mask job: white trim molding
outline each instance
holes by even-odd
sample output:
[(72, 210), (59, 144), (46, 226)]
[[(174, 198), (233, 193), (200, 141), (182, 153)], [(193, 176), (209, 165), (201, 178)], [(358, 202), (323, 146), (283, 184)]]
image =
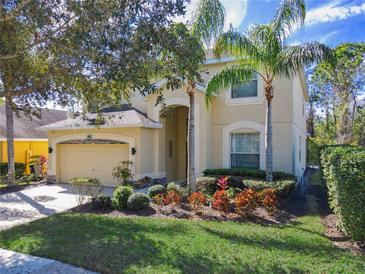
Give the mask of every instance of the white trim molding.
[[(135, 155), (132, 154), (132, 147), (135, 147), (135, 139), (132, 137), (117, 134), (95, 133), (83, 133), (81, 134), (74, 134), (64, 135), (54, 139), (49, 144), (53, 151), (50, 157), (51, 159), (51, 167), (48, 171), (48, 175), (56, 175), (57, 167), (57, 144), (67, 141), (76, 140), (82, 140), (87, 139), (87, 135), (92, 135), (93, 139), (99, 139), (119, 141), (124, 142), (129, 144), (129, 160), (135, 163)], [(132, 173), (134, 173), (134, 165), (132, 165)]]
[(260, 156), (260, 169), (265, 169), (265, 128), (264, 124), (252, 121), (238, 121), (228, 125), (223, 128), (223, 148), (222, 152), (223, 160), (222, 158), (223, 168), (231, 168), (230, 158), (230, 154), (231, 140), (230, 136), (232, 132), (240, 132), (241, 129), (243, 133), (244, 132), (258, 132), (260, 135), (260, 142), (259, 146)]

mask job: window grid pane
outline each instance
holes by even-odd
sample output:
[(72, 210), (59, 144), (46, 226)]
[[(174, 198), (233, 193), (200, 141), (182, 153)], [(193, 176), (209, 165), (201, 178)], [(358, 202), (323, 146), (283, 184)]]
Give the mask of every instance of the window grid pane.
[(231, 136), (231, 167), (234, 168), (240, 167), (259, 168), (259, 134), (255, 133), (232, 133)]
[(249, 82), (244, 84), (240, 84), (232, 85), (231, 92), (231, 98), (238, 98), (253, 97), (257, 97), (257, 75), (256, 72), (253, 76), (252, 80)]

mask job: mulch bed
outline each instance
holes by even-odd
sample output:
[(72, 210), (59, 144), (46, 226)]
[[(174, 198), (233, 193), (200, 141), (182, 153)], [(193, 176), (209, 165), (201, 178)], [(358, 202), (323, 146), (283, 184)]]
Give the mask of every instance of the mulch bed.
[(150, 207), (144, 210), (132, 211), (126, 210), (122, 211), (112, 210), (92, 210), (90, 204), (82, 205), (71, 210), (74, 212), (102, 214), (101, 215), (113, 217), (141, 216), (145, 216), (157, 218), (168, 218), (183, 219), (198, 220), (221, 221), (250, 222), (257, 223), (263, 225), (279, 225), (287, 223), (296, 217), (287, 213), (284, 211), (278, 210), (275, 215), (271, 215), (262, 207), (258, 207), (254, 212), (253, 216), (243, 218), (239, 215), (231, 211), (227, 214), (223, 214), (207, 206), (202, 207), (202, 209), (197, 212), (192, 210), (189, 204), (183, 203), (181, 205), (173, 207), (167, 206), (159, 207), (156, 205), (151, 203)]
[(11, 185), (4, 187), (0, 188), (0, 195), (20, 191), (25, 189), (32, 188), (37, 186), (46, 184), (46, 181), (44, 180), (37, 182), (32, 182), (28, 184), (16, 185), (18, 184), (12, 185)]
[(339, 230), (337, 226), (338, 220), (337, 216), (333, 214), (329, 214), (329, 215), (323, 217), (322, 220), (326, 228), (325, 233), (327, 238), (329, 238), (333, 243), (333, 244), (339, 248), (349, 250), (355, 253), (361, 253), (365, 255), (365, 241), (359, 242), (352, 241), (350, 238), (345, 235)]

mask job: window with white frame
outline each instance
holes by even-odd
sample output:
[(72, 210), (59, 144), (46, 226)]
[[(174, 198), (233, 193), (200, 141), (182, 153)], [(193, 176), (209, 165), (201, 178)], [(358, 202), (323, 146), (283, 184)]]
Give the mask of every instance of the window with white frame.
[(259, 133), (231, 133), (231, 168), (239, 168), (243, 167), (248, 168), (259, 168), (260, 157), (259, 146)]
[(257, 97), (257, 74), (254, 74), (252, 80), (246, 83), (232, 85), (231, 90), (231, 97), (232, 99), (237, 98), (256, 97)]

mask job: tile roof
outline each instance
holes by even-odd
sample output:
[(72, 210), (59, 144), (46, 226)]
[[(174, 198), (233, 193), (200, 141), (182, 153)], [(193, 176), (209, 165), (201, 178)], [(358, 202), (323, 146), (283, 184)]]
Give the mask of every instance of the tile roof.
[[(39, 127), (62, 120), (67, 119), (67, 113), (66, 111), (50, 109), (42, 109), (41, 113), (42, 117), (39, 119), (35, 117), (30, 118), (26, 117), (20, 110), (19, 115), (14, 114), (14, 138), (29, 139), (47, 139), (47, 133), (44, 131), (38, 129)], [(0, 105), (0, 139), (6, 139), (6, 126), (5, 105)]]
[(97, 114), (93, 113), (84, 115), (75, 116), (74, 118), (70, 118), (54, 123), (43, 126), (38, 129), (43, 130), (59, 130), (76, 129), (99, 128), (119, 128), (134, 127), (157, 128), (161, 128), (162, 125), (149, 119), (143, 114), (133, 109), (132, 110), (122, 111), (108, 112), (102, 113), (102, 122), (97, 124)]

